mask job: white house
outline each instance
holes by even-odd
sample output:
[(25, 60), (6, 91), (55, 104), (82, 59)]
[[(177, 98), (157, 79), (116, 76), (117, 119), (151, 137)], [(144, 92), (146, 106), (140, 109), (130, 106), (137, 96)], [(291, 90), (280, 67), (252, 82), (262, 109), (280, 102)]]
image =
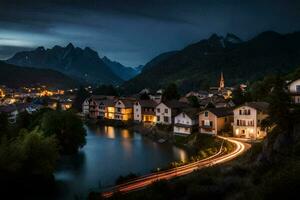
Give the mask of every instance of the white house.
[(114, 112), (114, 119), (117, 120), (125, 121), (132, 120), (133, 118), (133, 101), (130, 99), (120, 99), (115, 103)]
[(186, 135), (190, 135), (191, 133), (197, 129), (198, 121), (198, 110), (196, 109), (188, 109), (190, 110), (186, 110), (175, 116), (173, 130), (174, 134)]
[(295, 80), (289, 83), (288, 86), (289, 93), (291, 94), (293, 103), (298, 104), (300, 104), (300, 79), (296, 79), (298, 80)]
[(85, 99), (85, 100), (82, 105), (82, 113), (85, 115), (83, 116), (88, 116), (89, 114), (89, 110), (90, 98), (89, 98)]
[(151, 123), (155, 123), (156, 121), (155, 106), (156, 108), (157, 103), (153, 100), (138, 100), (133, 104), (134, 120), (134, 121), (138, 122)]
[(175, 101), (171, 101), (163, 102), (159, 103), (156, 107), (155, 114), (156, 112), (156, 123), (161, 124), (169, 125), (173, 123), (174, 122), (174, 118), (186, 105), (178, 101), (174, 100)]
[(266, 130), (262, 129), (261, 124), (262, 120), (266, 118), (268, 116), (267, 111), (269, 104), (265, 102), (248, 102), (243, 105), (238, 107), (234, 109), (233, 133), (235, 137), (240, 137), (250, 139), (255, 139), (262, 138), (266, 136)]

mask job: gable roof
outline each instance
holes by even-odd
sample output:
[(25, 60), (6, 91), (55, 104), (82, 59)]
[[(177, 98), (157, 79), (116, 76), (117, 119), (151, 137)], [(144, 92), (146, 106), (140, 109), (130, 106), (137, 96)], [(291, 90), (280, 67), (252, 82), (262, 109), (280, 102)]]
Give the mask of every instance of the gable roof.
[(233, 110), (230, 108), (223, 107), (219, 108), (209, 108), (199, 113), (203, 113), (207, 111), (208, 111), (212, 113), (218, 117), (222, 117), (226, 116), (233, 115)]
[(199, 113), (199, 109), (195, 108), (185, 108), (187, 109), (182, 109), (184, 110), (180, 113), (184, 113), (192, 119), (193, 119), (197, 118)]
[(121, 101), (124, 105), (126, 107), (133, 107), (133, 100), (129, 99), (120, 99), (116, 102)]
[(267, 112), (268, 111), (269, 103), (265, 102), (246, 102), (246, 103), (236, 108), (236, 109), (243, 106), (248, 106), (255, 109), (263, 112)]
[(181, 102), (177, 100), (170, 100), (172, 101), (168, 101), (160, 102), (166, 105), (168, 107), (173, 109), (177, 109), (178, 107), (178, 109), (186, 107), (187, 107), (189, 106), (185, 103)]
[(99, 103), (99, 105), (109, 106), (110, 107), (114, 106), (116, 101), (112, 99), (103, 99), (105, 100), (101, 100), (97, 103)]
[(149, 107), (153, 108), (156, 107), (157, 103), (153, 100), (137, 100), (138, 103), (143, 107)]

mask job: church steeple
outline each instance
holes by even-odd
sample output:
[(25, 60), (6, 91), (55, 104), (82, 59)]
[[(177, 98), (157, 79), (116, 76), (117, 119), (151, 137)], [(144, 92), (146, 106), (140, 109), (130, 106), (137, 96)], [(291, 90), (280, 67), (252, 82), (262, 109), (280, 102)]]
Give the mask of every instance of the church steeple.
[(221, 74), (219, 86), (219, 90), (221, 90), (225, 88), (225, 83), (223, 73), (222, 71)]

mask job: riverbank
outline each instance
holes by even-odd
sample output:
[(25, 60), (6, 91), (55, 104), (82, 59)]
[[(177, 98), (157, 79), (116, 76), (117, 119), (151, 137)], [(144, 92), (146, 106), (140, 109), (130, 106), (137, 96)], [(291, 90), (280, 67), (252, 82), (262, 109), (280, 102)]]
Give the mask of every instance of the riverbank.
[[(191, 162), (208, 157), (218, 152), (222, 145), (225, 151), (231, 152), (233, 148), (232, 144), (217, 137), (209, 135), (203, 134), (198, 133), (200, 132), (195, 132), (190, 135), (175, 135), (173, 132), (173, 127), (170, 125), (158, 125), (137, 123), (133, 121), (126, 122), (113, 120), (90, 120), (85, 123), (90, 124), (104, 126), (111, 126), (119, 128), (125, 128), (132, 131), (136, 132), (156, 142), (161, 143), (167, 143), (183, 149), (188, 152), (189, 158), (185, 162), (179, 161), (181, 162), (176, 165), (180, 165)], [(174, 162), (169, 164), (174, 165)]]

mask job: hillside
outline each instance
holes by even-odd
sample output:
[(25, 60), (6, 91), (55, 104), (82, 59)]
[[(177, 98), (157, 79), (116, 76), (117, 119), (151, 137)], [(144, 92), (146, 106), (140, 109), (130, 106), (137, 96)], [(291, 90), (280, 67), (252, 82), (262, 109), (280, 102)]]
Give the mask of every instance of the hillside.
[(117, 85), (124, 81), (117, 75), (113, 71), (110, 67), (106, 65), (102, 59), (99, 56), (97, 52), (88, 47), (82, 49), (74, 46), (71, 43), (65, 47), (55, 46), (50, 49), (45, 49), (44, 47), (40, 47), (32, 51), (26, 51), (17, 53), (11, 58), (6, 61), (7, 63), (14, 64), (20, 66), (26, 66), (40, 68), (47, 68), (56, 70), (73, 77), (82, 80), (92, 83), (103, 84), (112, 84)]
[(123, 80), (128, 80), (134, 77), (139, 73), (138, 69), (136, 70), (130, 67), (126, 67), (124, 66), (120, 63), (115, 61), (111, 61), (110, 59), (105, 56), (105, 57), (102, 58), (103, 62), (118, 76)]
[(28, 67), (21, 67), (13, 65), (0, 61), (0, 85), (5, 85), (9, 87), (31, 86), (35, 86), (39, 84), (57, 88), (65, 88), (76, 87), (78, 84), (78, 82), (71, 78), (59, 72), (53, 70), (47, 69), (40, 69)]
[(187, 91), (193, 89), (206, 88), (209, 86), (217, 85), (220, 74), (223, 70), (226, 85), (231, 85), (254, 80), (261, 77), (266, 74), (278, 71), (286, 72), (300, 66), (300, 33), (298, 32), (283, 35), (272, 31), (262, 33), (247, 41), (243, 41), (233, 34), (229, 34), (225, 37), (214, 34), (209, 38), (188, 46), (164, 59), (160, 59), (149, 67), (145, 67), (141, 74), (123, 84), (122, 88), (126, 91), (131, 93), (139, 91), (146, 87), (156, 89), (162, 87), (171, 82), (177, 83), (182, 91)]

